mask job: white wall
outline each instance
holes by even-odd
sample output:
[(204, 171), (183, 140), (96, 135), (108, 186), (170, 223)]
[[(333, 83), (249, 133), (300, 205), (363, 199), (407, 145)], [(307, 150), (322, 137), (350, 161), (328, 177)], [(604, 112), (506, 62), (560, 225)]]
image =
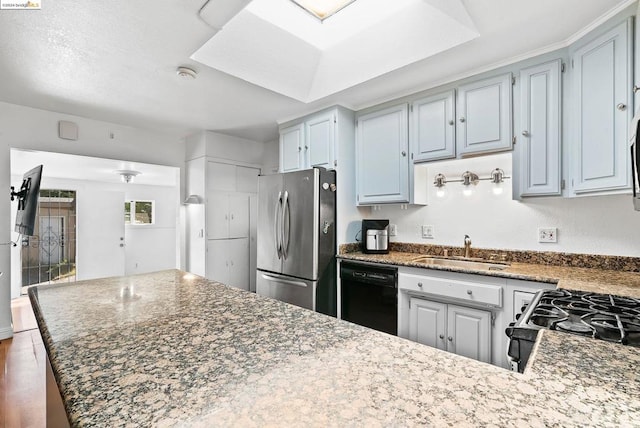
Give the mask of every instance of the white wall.
[[(0, 102), (0, 188), (8, 190), (11, 184), (10, 171), (10, 148), (16, 148), (75, 154), (165, 165), (179, 167), (183, 170), (184, 162), (184, 145), (179, 134), (165, 133), (135, 128), (49, 111), (31, 108)], [(11, 248), (6, 245), (0, 245), (0, 271), (5, 273), (0, 277), (0, 339), (11, 336), (11, 322), (10, 305), (11, 287), (10, 260)], [(12, 239), (11, 214), (11, 205), (8, 197), (0, 206), (0, 244), (4, 244)], [(75, 141), (63, 140), (57, 137), (58, 120), (68, 120), (77, 123), (79, 127), (79, 139)], [(110, 133), (114, 133), (114, 139), (110, 138)]]
[[(475, 247), (633, 256), (640, 257), (640, 213), (633, 210), (630, 196), (626, 195), (571, 198), (550, 197), (542, 198), (529, 198), (521, 202), (512, 200), (510, 179), (506, 181), (503, 194), (497, 196), (492, 193), (492, 183), (483, 180), (475, 187), (472, 196), (467, 197), (462, 194), (463, 185), (449, 182), (446, 186), (447, 196), (437, 199), (433, 179), (436, 173), (444, 173), (448, 179), (457, 179), (467, 169), (485, 178), (496, 167), (502, 168), (507, 176), (511, 176), (511, 153), (428, 164), (427, 183), (420, 183), (428, 188), (428, 207), (408, 207), (405, 211), (398, 206), (381, 206), (379, 210), (370, 210), (369, 218), (387, 218), (398, 225), (398, 236), (391, 241), (462, 246), (465, 233), (470, 236)], [(558, 243), (537, 243), (537, 227), (558, 227)], [(422, 239), (420, 228), (422, 224), (435, 226), (434, 239)]]
[(262, 174), (264, 175), (277, 173), (279, 169), (279, 140), (278, 139), (264, 143), (264, 154), (262, 160)]

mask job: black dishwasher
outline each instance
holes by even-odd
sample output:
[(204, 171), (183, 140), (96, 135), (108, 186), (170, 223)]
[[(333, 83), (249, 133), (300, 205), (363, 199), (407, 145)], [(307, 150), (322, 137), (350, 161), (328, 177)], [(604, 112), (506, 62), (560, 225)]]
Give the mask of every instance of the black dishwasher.
[(397, 335), (397, 268), (360, 263), (346, 262), (342, 261), (340, 269), (341, 289), (341, 319), (390, 334)]

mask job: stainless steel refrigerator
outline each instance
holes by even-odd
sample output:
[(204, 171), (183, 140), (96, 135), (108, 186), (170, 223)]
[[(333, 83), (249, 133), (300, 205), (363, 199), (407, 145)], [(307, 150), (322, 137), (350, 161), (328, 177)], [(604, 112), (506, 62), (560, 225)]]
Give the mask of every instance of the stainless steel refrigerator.
[(256, 293), (330, 315), (336, 316), (336, 251), (335, 212), (336, 190), (335, 172), (319, 168), (259, 177), (257, 237), (257, 272)]

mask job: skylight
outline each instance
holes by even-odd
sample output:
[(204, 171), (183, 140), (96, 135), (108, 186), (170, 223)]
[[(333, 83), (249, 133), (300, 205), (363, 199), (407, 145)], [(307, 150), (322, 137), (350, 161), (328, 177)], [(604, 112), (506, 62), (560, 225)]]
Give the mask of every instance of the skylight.
[(292, 1), (317, 18), (321, 21), (323, 21), (336, 13), (355, 1), (356, 0), (290, 0)]

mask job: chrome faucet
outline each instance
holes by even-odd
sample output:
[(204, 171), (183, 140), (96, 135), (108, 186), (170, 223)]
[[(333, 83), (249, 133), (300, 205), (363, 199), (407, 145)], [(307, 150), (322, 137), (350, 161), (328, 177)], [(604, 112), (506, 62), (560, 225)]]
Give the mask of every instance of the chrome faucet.
[(472, 243), (470, 238), (469, 235), (465, 235), (464, 240), (464, 257), (466, 258), (470, 258), (471, 256), (471, 243)]

